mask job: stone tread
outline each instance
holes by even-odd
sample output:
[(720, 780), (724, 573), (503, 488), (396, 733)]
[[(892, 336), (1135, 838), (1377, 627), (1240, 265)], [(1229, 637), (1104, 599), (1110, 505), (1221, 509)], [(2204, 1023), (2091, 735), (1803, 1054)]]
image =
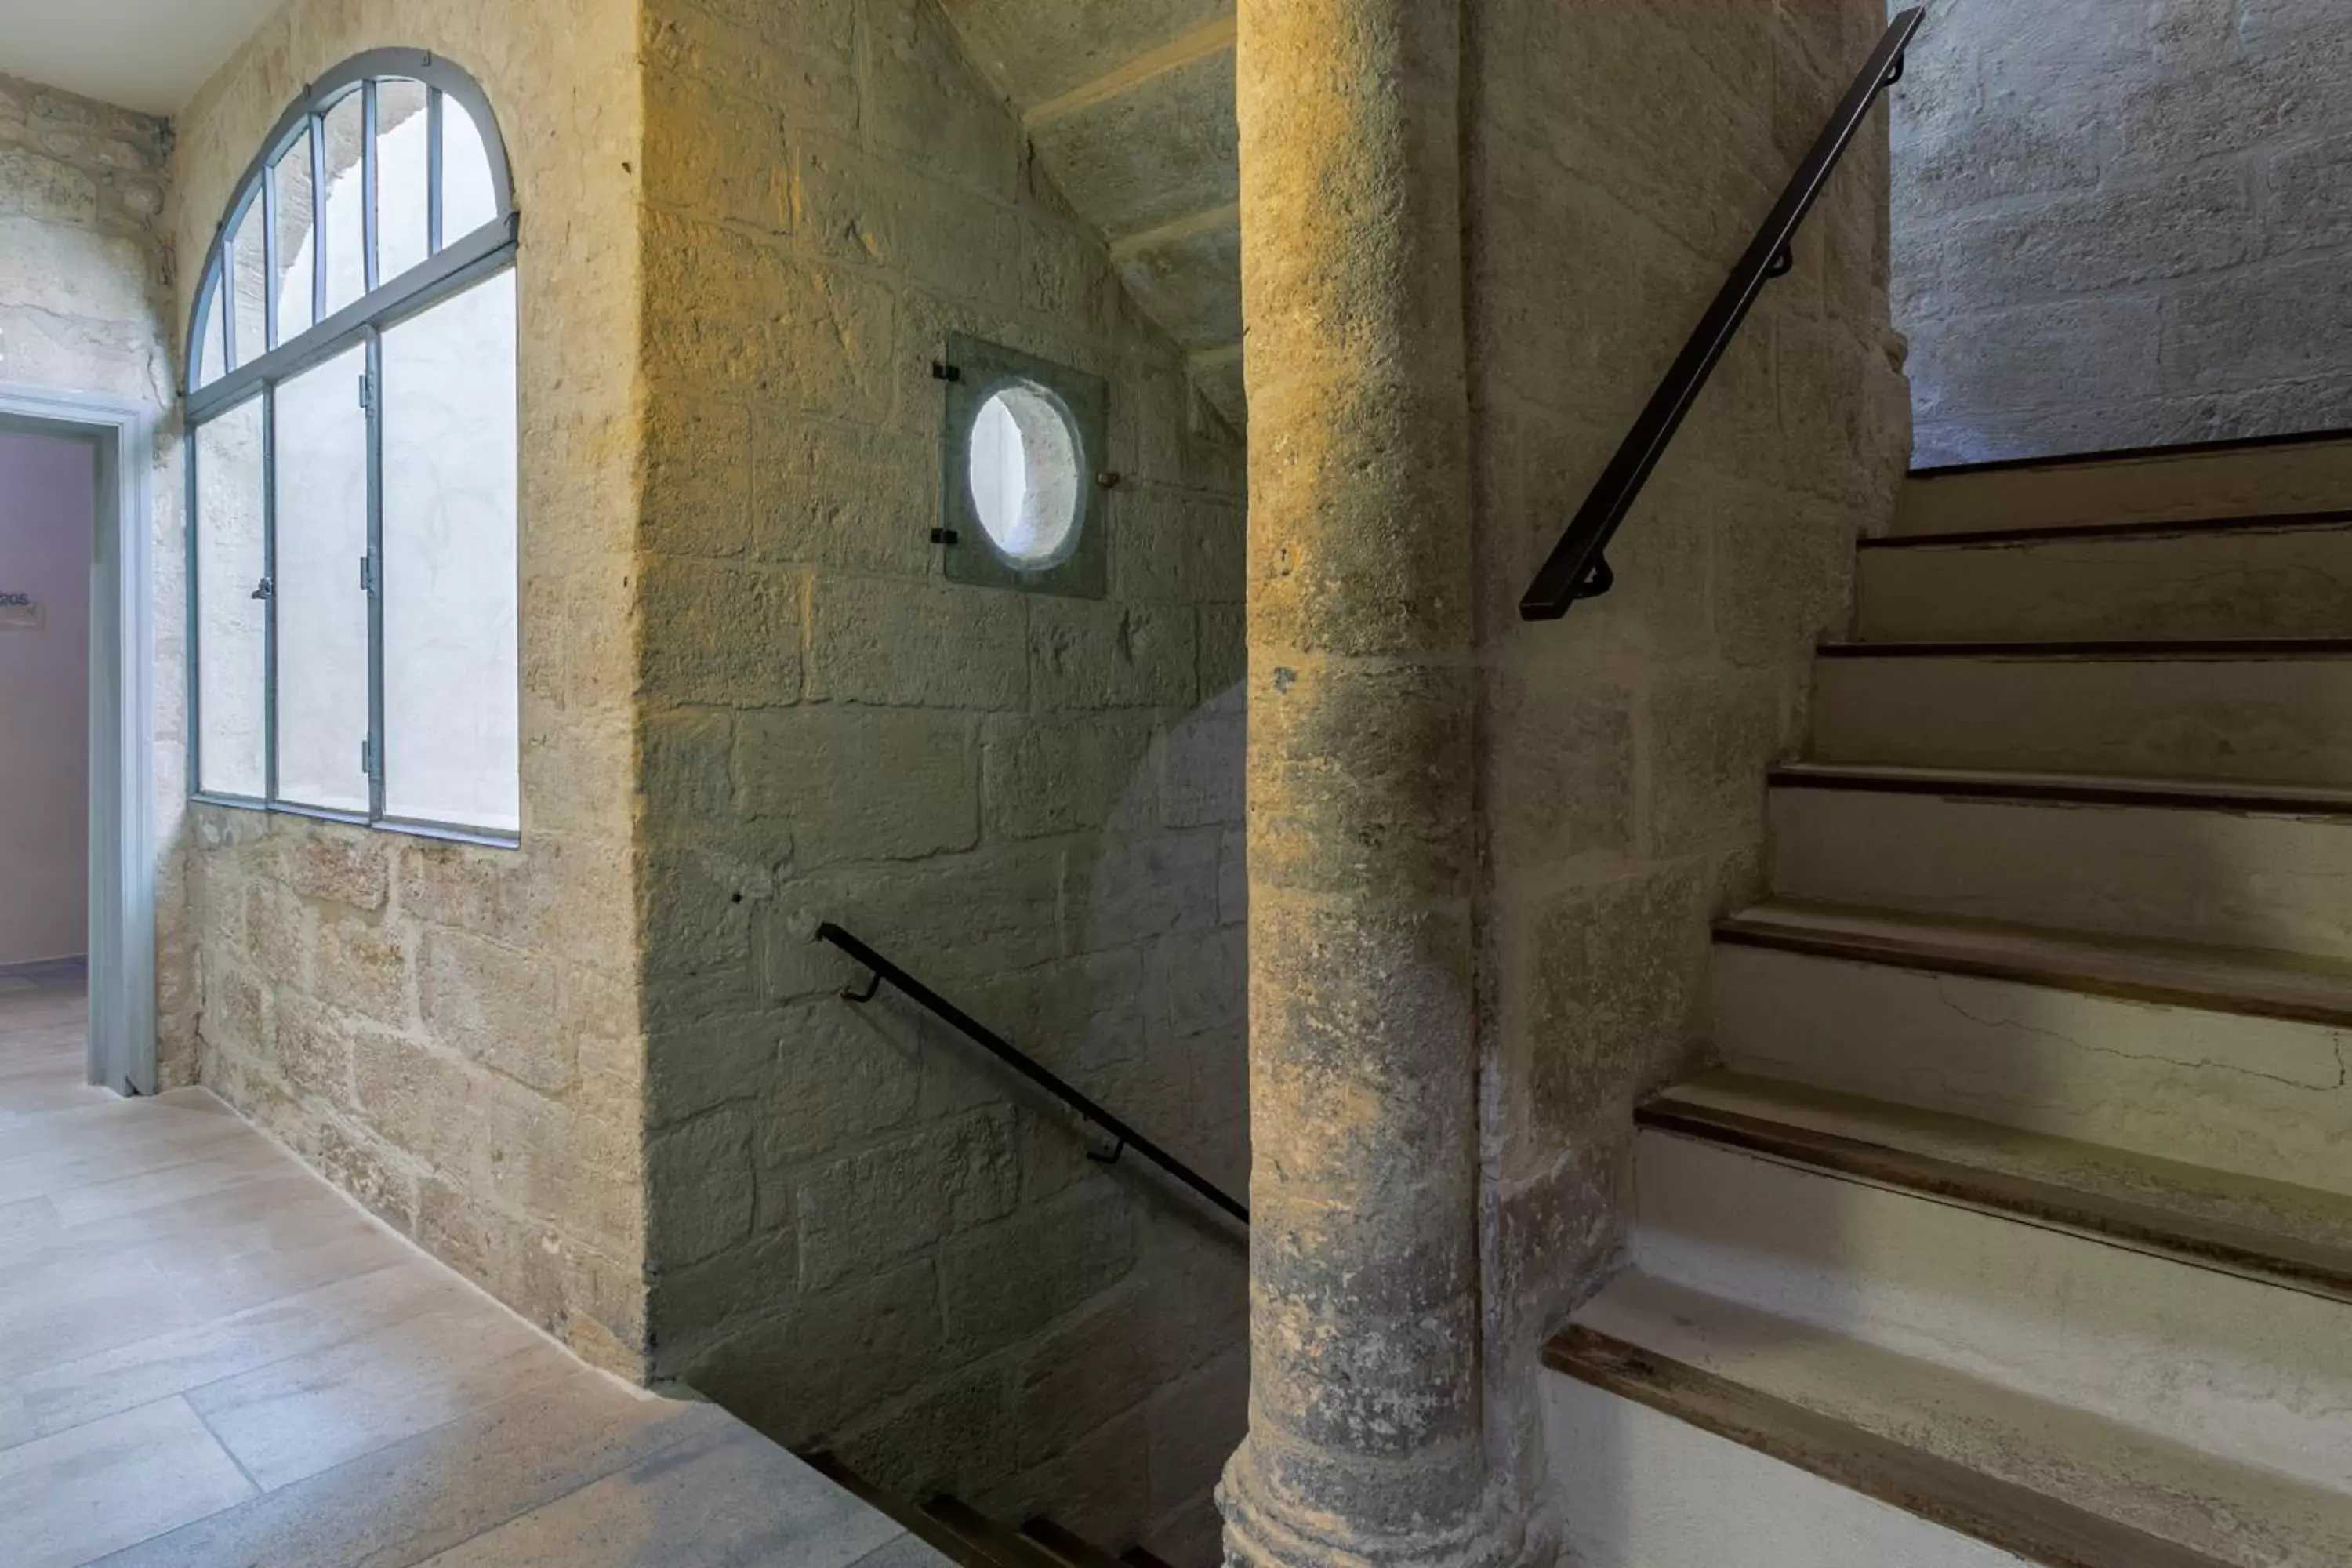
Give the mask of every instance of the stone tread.
[(1776, 1080), (1718, 1071), (1674, 1089), (1641, 1106), (1636, 1121), (1645, 1128), (1720, 1144), (1816, 1172), (1884, 1186), (2328, 1299), (2352, 1301), (2352, 1197)]
[(2352, 963), (2270, 950), (2211, 947), (2061, 931), (2007, 923), (1777, 900), (1752, 907), (1716, 926), (1717, 941), (1811, 955), (2058, 988), (2121, 999), (2352, 1028)]
[[(982, 1552), (961, 1533), (931, 1512), (876, 1489), (859, 1474), (825, 1451), (812, 1451), (799, 1456), (812, 1468), (905, 1527), (913, 1535), (961, 1568), (1000, 1568), (1000, 1559)], [(1034, 1561), (1021, 1564), (1019, 1568), (1034, 1568)]]
[(2284, 637), (2156, 639), (2004, 640), (1839, 641), (1822, 644), (1815, 651), (1823, 658), (1965, 658), (2017, 660), (2137, 661), (2226, 661), (2293, 658), (2306, 659), (2352, 658), (2352, 637)]
[(1549, 1367), (1952, 1530), (2052, 1568), (2320, 1568), (2352, 1561), (2352, 1500), (2256, 1468), (2228, 1463), (2120, 1425), (1804, 1324), (1628, 1271), (1586, 1305), (1544, 1351)]
[(1020, 1529), (1020, 1536), (1041, 1549), (1057, 1568), (1121, 1568), (1119, 1560), (1048, 1518), (1029, 1519)]
[(1915, 471), (1901, 491), (1893, 533), (1903, 536), (2203, 519), (2336, 509), (2352, 501), (2352, 434), (2335, 430), (2302, 436)]
[(992, 1568), (1066, 1568), (1065, 1561), (1033, 1540), (988, 1518), (957, 1499), (942, 1494), (928, 1500), (921, 1510), (968, 1546), (970, 1555), (958, 1560)]
[(2069, 805), (2216, 811), (2303, 817), (2352, 817), (2352, 788), (2266, 783), (1839, 763), (1790, 763), (1771, 768), (1768, 781), (1776, 788), (1832, 789)]
[(2226, 533), (2270, 534), (2352, 528), (2352, 510), (2338, 510), (2169, 521), (2054, 525), (2039, 528), (1987, 529), (1878, 536), (1862, 539), (1857, 543), (1864, 551), (1903, 550), (2008, 549), (2058, 543), (2119, 542), (2140, 539)]

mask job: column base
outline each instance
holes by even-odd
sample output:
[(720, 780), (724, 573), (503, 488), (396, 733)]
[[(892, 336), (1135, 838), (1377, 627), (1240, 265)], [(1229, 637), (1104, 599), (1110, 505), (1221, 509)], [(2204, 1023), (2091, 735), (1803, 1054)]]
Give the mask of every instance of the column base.
[[(1353, 1527), (1345, 1513), (1317, 1509), (1305, 1500), (1273, 1496), (1260, 1475), (1252, 1443), (1246, 1441), (1229, 1462), (1215, 1495), (1223, 1520), (1225, 1568), (1528, 1568), (1527, 1544), (1516, 1521), (1507, 1518), (1492, 1486), (1484, 1490), (1474, 1517), (1434, 1521), (1408, 1532), (1383, 1532)], [(1383, 1503), (1410, 1511), (1409, 1500), (1388, 1496)], [(1410, 1489), (1410, 1479), (1400, 1476), (1383, 1490)]]

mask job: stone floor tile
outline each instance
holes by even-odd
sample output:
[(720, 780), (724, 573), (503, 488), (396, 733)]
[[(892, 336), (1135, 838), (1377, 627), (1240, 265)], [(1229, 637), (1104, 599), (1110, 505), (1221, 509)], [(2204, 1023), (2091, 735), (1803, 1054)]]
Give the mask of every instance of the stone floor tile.
[(14, 1568), (68, 1568), (243, 1501), (255, 1489), (184, 1401), (174, 1397), (0, 1451), (0, 1521), (5, 1521), (5, 1559)]
[(738, 1426), (697, 1436), (429, 1560), (433, 1568), (571, 1568), (592, 1562), (601, 1568), (732, 1568), (739, 1564), (790, 1564), (792, 1568), (847, 1568), (904, 1532), (903, 1527), (856, 1500), (758, 1434)]

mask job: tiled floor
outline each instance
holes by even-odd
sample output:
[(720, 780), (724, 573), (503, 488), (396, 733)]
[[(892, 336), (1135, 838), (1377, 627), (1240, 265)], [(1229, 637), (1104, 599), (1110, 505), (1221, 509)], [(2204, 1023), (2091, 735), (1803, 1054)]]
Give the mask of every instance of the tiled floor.
[(89, 1563), (217, 1568), (915, 1568), (946, 1560), (716, 1407), (656, 1399), (593, 1371), (369, 1217), (201, 1090), (129, 1101), (81, 1084), (86, 1009), (77, 979), (0, 985), (0, 1562), (11, 1568), (57, 1568)]

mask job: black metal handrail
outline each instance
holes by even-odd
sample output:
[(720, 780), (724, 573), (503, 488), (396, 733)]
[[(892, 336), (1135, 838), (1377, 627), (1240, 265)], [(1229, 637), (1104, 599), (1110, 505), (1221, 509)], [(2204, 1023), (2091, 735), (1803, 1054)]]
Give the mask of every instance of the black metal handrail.
[(1519, 614), (1528, 620), (1558, 619), (1576, 602), (1606, 594), (1614, 581), (1603, 553), (1767, 283), (1792, 269), (1794, 238), (1880, 95), (1901, 79), (1906, 51), (1924, 21), (1925, 7), (1914, 7), (1898, 14), (1691, 338), (1523, 596)]
[(916, 979), (910, 973), (841, 927), (828, 921), (818, 924), (814, 936), (835, 946), (868, 971), (874, 979), (863, 992), (844, 988), (844, 999), (861, 1004), (871, 1000), (884, 981), (1114, 1138), (1117, 1144), (1102, 1163), (1114, 1163), (1130, 1147), (1192, 1190), (1245, 1226), (1250, 1222), (1247, 1209), (1192, 1169)]

